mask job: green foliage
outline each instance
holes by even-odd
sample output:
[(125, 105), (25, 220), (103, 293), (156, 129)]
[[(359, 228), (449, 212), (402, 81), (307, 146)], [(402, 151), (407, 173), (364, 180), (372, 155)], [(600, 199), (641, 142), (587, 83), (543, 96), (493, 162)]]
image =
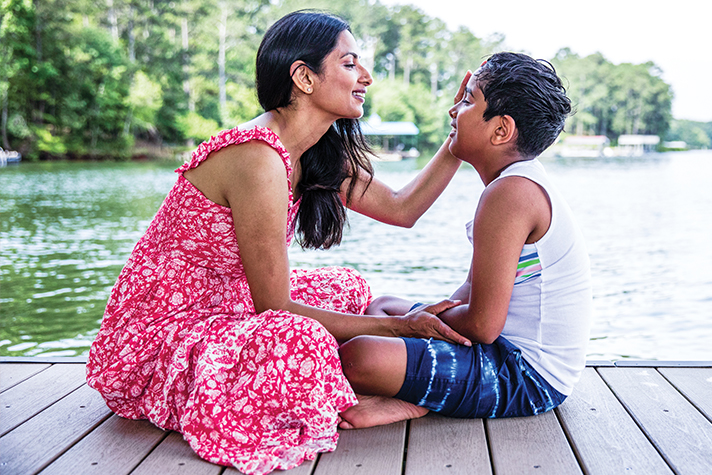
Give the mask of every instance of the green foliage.
[(229, 127), (233, 127), (250, 120), (260, 114), (262, 110), (259, 104), (254, 87), (250, 87), (237, 83), (231, 82), (227, 84), (227, 92), (228, 100), (224, 117), (223, 118), (223, 126)]
[[(266, 28), (287, 12), (307, 8), (330, 11), (347, 19), (376, 81), (367, 95), (366, 115), (376, 112), (385, 120), (409, 120), (420, 128), (419, 147), (424, 152), (436, 148), (446, 135), (449, 121), (447, 110), (466, 70), (475, 70), (488, 55), (505, 48), (502, 34), (480, 39), (464, 26), (451, 32), (441, 19), (431, 18), (414, 6), (385, 6), (375, 0), (114, 0), (110, 3), (85, 0), (0, 0), (0, 105), (6, 118), (0, 126), (2, 145), (20, 150), (24, 156), (40, 158), (61, 155), (72, 157), (95, 156), (128, 157), (135, 139), (176, 144), (208, 138), (219, 130), (245, 122), (261, 112), (254, 90), (255, 54)], [(665, 136), (670, 123), (672, 92), (653, 63), (613, 65), (599, 54), (582, 58), (565, 48), (552, 60), (565, 77), (578, 111), (566, 128), (569, 132), (607, 135), (613, 140), (622, 133), (647, 133)], [(670, 133), (678, 137), (689, 133), (700, 147), (706, 143), (698, 131), (706, 128), (681, 122)]]
[(45, 154), (56, 157), (61, 157), (67, 153), (67, 148), (63, 140), (59, 137), (54, 137), (47, 127), (34, 127), (33, 134), (36, 140), (36, 147), (30, 156), (31, 159), (37, 159), (39, 154)]
[(413, 122), (418, 126), (420, 133), (418, 138), (419, 146), (422, 150), (434, 151), (440, 145), (446, 135), (449, 119), (447, 115), (448, 105), (441, 99), (433, 97), (430, 90), (421, 84), (405, 84), (401, 81), (384, 80), (373, 85), (369, 90), (371, 105), (369, 112), (378, 114), (383, 121), (404, 121)]
[(136, 129), (146, 132), (150, 134), (156, 132), (155, 124), (158, 111), (163, 107), (163, 92), (160, 84), (153, 82), (144, 71), (137, 71), (134, 76), (127, 101), (130, 108), (133, 125)]
[(686, 120), (672, 120), (670, 129), (665, 137), (665, 141), (684, 141), (689, 149), (709, 149), (712, 145), (712, 122), (705, 123)]
[(177, 118), (178, 125), (184, 137), (200, 142), (208, 139), (213, 135), (220, 131), (220, 125), (215, 120), (207, 119), (194, 112), (190, 112)]
[(576, 112), (568, 121), (566, 130), (577, 135), (605, 135), (614, 140), (621, 134), (646, 134), (664, 136), (669, 126), (671, 115), (672, 92), (669, 86), (660, 78), (661, 72), (654, 63), (613, 65), (599, 53), (582, 58), (565, 48), (559, 51), (552, 61), (558, 72), (563, 78)]

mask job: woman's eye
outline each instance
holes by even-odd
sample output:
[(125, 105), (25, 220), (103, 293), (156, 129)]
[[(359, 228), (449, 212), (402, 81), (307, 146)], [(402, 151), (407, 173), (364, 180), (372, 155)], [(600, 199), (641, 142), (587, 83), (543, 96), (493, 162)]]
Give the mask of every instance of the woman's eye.
[(350, 64), (349, 64), (344, 65), (348, 68), (352, 68), (356, 66), (356, 65), (352, 63)]

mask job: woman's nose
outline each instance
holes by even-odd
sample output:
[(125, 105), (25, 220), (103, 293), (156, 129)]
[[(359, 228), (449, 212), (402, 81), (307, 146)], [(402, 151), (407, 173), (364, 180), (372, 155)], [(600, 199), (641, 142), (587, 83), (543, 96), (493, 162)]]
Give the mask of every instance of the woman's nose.
[(457, 115), (457, 105), (454, 105), (454, 106), (450, 108), (448, 112), (449, 116), (453, 119), (455, 119)]
[(364, 85), (369, 86), (373, 83), (373, 79), (370, 73), (367, 68), (361, 66), (362, 70), (362, 76), (360, 81), (364, 84)]

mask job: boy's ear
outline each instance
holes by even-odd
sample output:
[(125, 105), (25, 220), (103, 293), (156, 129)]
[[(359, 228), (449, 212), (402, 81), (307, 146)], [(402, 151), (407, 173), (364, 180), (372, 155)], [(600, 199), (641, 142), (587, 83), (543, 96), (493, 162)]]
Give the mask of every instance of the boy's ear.
[(503, 145), (512, 142), (516, 137), (516, 124), (513, 118), (508, 115), (502, 115), (491, 119), (497, 121), (491, 139), (493, 145)]
[(314, 84), (314, 72), (302, 61), (295, 61), (290, 68), (290, 74), (293, 82), (297, 88), (306, 94), (310, 94), (313, 92)]

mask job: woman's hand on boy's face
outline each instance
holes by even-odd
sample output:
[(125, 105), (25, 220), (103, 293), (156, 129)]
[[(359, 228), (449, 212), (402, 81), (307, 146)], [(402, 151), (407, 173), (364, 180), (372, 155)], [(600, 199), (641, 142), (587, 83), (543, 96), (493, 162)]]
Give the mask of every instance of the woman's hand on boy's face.
[(466, 87), (469, 80), (472, 75), (472, 72), (468, 70), (463, 79), (457, 93), (456, 94), (454, 100), (454, 104), (458, 104), (463, 98), (465, 93)]
[(437, 303), (418, 307), (403, 317), (405, 327), (399, 336), (418, 338), (433, 338), (467, 346), (471, 346), (471, 342), (451, 328), (440, 319), (436, 315), (450, 308), (460, 305), (460, 301), (446, 300)]

